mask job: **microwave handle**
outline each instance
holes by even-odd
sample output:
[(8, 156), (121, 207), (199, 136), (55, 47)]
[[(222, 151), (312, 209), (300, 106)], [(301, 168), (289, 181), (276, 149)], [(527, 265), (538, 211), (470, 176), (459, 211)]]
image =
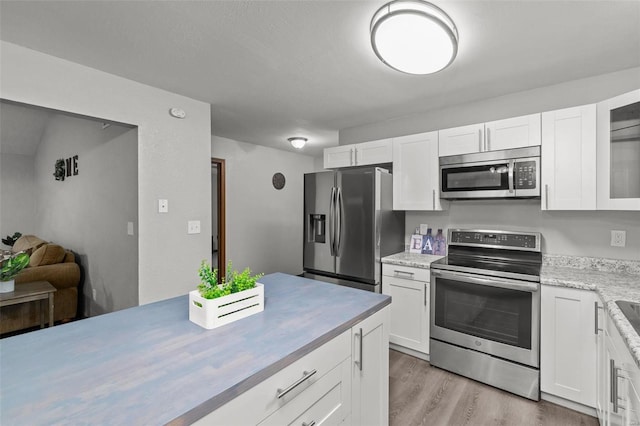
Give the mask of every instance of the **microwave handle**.
[(515, 160), (509, 160), (508, 173), (508, 179), (509, 193), (513, 193), (515, 189), (514, 182), (514, 178)]

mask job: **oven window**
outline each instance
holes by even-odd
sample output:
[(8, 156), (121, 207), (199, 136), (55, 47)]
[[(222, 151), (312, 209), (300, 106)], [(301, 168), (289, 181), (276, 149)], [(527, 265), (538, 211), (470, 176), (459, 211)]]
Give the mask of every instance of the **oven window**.
[(466, 283), (446, 279), (438, 278), (435, 295), (435, 324), (440, 327), (466, 334), (530, 350), (532, 346), (531, 336), (532, 308), (532, 294), (528, 292)]
[(495, 164), (482, 166), (462, 167), (448, 168), (442, 169), (442, 180), (445, 191), (492, 190), (508, 189), (508, 164)]

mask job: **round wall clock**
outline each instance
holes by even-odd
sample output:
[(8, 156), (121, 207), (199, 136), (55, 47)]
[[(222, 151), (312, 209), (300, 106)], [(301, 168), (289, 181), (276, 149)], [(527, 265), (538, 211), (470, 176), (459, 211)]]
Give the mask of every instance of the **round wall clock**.
[(275, 189), (280, 190), (285, 187), (285, 177), (282, 173), (278, 172), (274, 174), (272, 179), (272, 183)]

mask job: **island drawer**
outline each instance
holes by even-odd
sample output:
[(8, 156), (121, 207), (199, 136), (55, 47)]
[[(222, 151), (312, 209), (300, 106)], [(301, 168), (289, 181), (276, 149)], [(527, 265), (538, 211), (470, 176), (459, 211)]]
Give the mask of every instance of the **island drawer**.
[[(278, 410), (288, 405), (295, 402), (296, 407), (309, 407), (303, 402), (296, 401), (314, 397), (305, 395), (326, 375), (351, 356), (351, 330), (348, 330), (274, 374), (195, 423), (199, 425), (219, 425), (228, 423), (230, 419), (234, 419), (234, 424), (251, 425), (256, 425)], [(303, 413), (297, 408), (292, 411)], [(315, 388), (322, 389), (322, 385)]]
[(351, 412), (351, 358), (348, 358), (310, 386), (293, 401), (276, 411), (263, 421), (258, 426), (307, 425), (325, 426), (341, 424), (344, 418)]
[(430, 281), (430, 270), (421, 268), (410, 267), (401, 265), (387, 264), (382, 265), (383, 276), (398, 278), (417, 281), (428, 282)]

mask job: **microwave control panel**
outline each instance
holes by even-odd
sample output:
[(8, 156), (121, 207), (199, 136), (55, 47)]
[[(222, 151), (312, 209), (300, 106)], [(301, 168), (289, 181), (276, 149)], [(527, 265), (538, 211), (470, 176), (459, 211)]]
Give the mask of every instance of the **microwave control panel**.
[(536, 176), (536, 161), (526, 161), (520, 162), (516, 161), (514, 166), (515, 170), (515, 180), (514, 185), (516, 189), (534, 189), (537, 187)]

